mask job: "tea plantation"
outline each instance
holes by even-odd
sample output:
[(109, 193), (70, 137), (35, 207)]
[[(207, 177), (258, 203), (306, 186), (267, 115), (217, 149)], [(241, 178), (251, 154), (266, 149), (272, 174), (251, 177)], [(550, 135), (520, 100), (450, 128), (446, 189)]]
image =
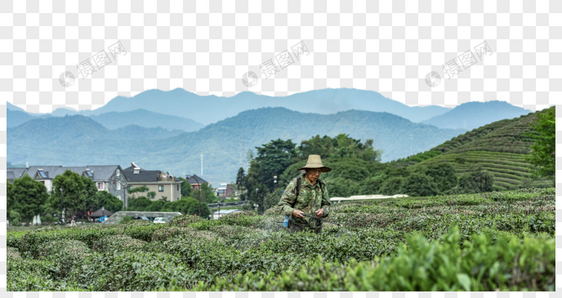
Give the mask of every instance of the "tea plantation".
[(128, 224), (69, 228), (48, 228), (8, 233), (7, 291), (298, 291), (423, 291), (460, 290), (481, 291), (512, 290), (553, 291), (555, 275), (555, 202), (554, 189), (529, 189), (514, 191), (420, 198), (406, 198), (334, 204), (328, 219), (343, 225), (325, 224), (322, 235), (306, 233), (288, 234), (281, 225), (283, 218), (275, 209), (269, 209), (263, 217), (249, 213), (225, 216), (217, 220), (204, 220), (191, 216), (179, 216), (166, 225), (135, 221)]

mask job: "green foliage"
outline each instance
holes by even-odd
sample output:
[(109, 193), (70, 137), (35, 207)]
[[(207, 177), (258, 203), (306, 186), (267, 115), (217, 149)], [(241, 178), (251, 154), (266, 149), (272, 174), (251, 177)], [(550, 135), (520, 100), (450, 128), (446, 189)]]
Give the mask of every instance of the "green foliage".
[(484, 170), (473, 172), (465, 174), (459, 178), (458, 193), (474, 193), (489, 192), (493, 190), (494, 177), (488, 171)]
[[(256, 147), (257, 151), (257, 156), (255, 160), (259, 166), (260, 170), (267, 176), (273, 176), (278, 175), (284, 171), (287, 167), (293, 163), (296, 156), (295, 144), (290, 139), (285, 141), (280, 139), (273, 140), (265, 144), (260, 147)], [(272, 182), (267, 184), (270, 188), (273, 184)]]
[[(334, 204), (328, 220), (341, 223), (343, 228), (326, 222), (322, 234), (304, 233), (288, 234), (280, 226), (283, 216), (269, 210), (264, 217), (249, 213), (230, 214), (217, 220), (205, 220), (193, 215), (176, 216), (169, 224), (155, 224), (143, 221), (133, 221), (125, 225), (100, 225), (71, 228), (44, 228), (28, 231), (8, 232), (7, 290), (118, 291), (254, 290), (267, 291), (337, 291), (436, 291), (447, 290), (494, 291), (498, 290), (521, 291), (554, 291), (555, 263), (555, 189), (540, 189), (530, 188), (516, 191), (442, 196), (427, 198), (403, 198)], [(421, 174), (413, 172), (411, 179)]]
[(243, 189), (244, 189), (247, 182), (246, 181), (246, 177), (244, 169), (242, 167), (238, 169), (236, 180), (236, 187), (238, 192), (241, 193)]
[(531, 125), (533, 132), (526, 135), (534, 139), (534, 143), (530, 146), (531, 151), (526, 159), (534, 168), (533, 175), (541, 177), (545, 177), (553, 179), (555, 175), (555, 150), (556, 144), (555, 107), (551, 107), (537, 114), (536, 122), (532, 123)]
[(119, 223), (120, 224), (126, 224), (130, 223), (133, 219), (134, 218), (130, 216), (126, 216), (120, 220)]
[(180, 186), (181, 192), (181, 196), (186, 197), (187, 197), (191, 196), (192, 192), (192, 187), (190, 183), (185, 179), (183, 177), (179, 177), (180, 180), (182, 180), (182, 182)]
[(382, 175), (374, 177), (369, 178), (363, 181), (362, 186), (361, 193), (366, 195), (370, 195), (379, 194), (381, 187), (385, 180), (387, 178), (385, 174), (382, 174)]
[(216, 194), (210, 185), (204, 182), (201, 186), (201, 190), (197, 190), (197, 189), (192, 190), (191, 195), (194, 198), (199, 198), (199, 194), (201, 197), (201, 202), (210, 203), (214, 203), (218, 202), (218, 198)]
[[(64, 208), (72, 213), (80, 211), (89, 211), (93, 209), (98, 205), (97, 198), (97, 188), (92, 180), (85, 176), (81, 176), (78, 174), (67, 169), (62, 175), (57, 175), (53, 180), (53, 185), (49, 202), (52, 209), (60, 209), (62, 198)], [(62, 187), (62, 195), (60, 190)]]
[(402, 186), (399, 191), (402, 194), (407, 194), (410, 196), (418, 197), (423, 196), (433, 196), (439, 194), (439, 191), (432, 178), (426, 175), (420, 174), (412, 174), (405, 180)]
[(283, 189), (279, 188), (264, 197), (264, 210), (266, 210), (276, 206), (279, 202), (282, 195), (282, 190)]
[(400, 177), (391, 177), (386, 180), (381, 186), (380, 190), (378, 191), (380, 192), (384, 195), (394, 195), (399, 193), (404, 183), (404, 178)]
[(15, 226), (19, 226), (20, 224), (21, 219), (21, 215), (16, 211), (14, 210), (10, 210), (8, 214), (8, 219), (11, 223), (11, 225)]
[(107, 210), (111, 211), (113, 213), (124, 210), (123, 209), (123, 202), (116, 197), (110, 193), (106, 191), (100, 191), (96, 193), (98, 205), (97, 204), (96, 209), (103, 207)]
[(23, 220), (21, 221), (29, 222), (36, 216), (44, 211), (44, 206), (48, 199), (47, 189), (43, 183), (33, 180), (29, 175), (24, 175), (23, 177), (14, 179), (14, 183), (7, 188), (8, 201), (8, 211), (9, 219), (17, 219), (17, 221)]
[(360, 192), (361, 186), (359, 182), (341, 177), (337, 177), (326, 181), (326, 185), (327, 185), (330, 197), (348, 197), (356, 195)]
[(457, 175), (456, 171), (454, 167), (448, 163), (441, 163), (437, 164), (433, 164), (428, 166), (425, 171), (425, 175), (432, 177), (435, 183), (437, 188), (440, 192), (444, 192), (452, 188), (457, 186), (458, 180), (456, 175)]
[(473, 244), (467, 244), (463, 249), (459, 245), (461, 235), (455, 226), (439, 241), (430, 242), (420, 234), (407, 237), (407, 245), (399, 245), (396, 255), (385, 258), (376, 258), (372, 261), (357, 262), (353, 260), (346, 265), (339, 262), (329, 262), (319, 256), (296, 267), (290, 267), (280, 275), (272, 273), (258, 274), (251, 272), (240, 274), (231, 280), (224, 278), (211, 285), (207, 283), (199, 283), (195, 290), (200, 291), (335, 291), (479, 291), (529, 289), (548, 291), (554, 290), (554, 239), (525, 238), (521, 241), (515, 237), (503, 234), (493, 241), (489, 234), (475, 235)]

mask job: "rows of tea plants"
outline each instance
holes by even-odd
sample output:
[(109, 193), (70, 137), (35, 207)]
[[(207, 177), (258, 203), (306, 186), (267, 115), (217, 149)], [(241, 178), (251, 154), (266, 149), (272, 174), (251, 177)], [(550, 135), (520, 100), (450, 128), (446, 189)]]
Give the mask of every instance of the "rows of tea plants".
[(8, 291), (186, 291), (283, 291), (304, 290), (327, 291), (361, 291), (384, 290), (400, 291), (457, 290), (487, 291), (492, 290), (554, 290), (555, 265), (555, 202), (554, 189), (522, 189), (517, 191), (464, 195), (393, 199), (333, 204), (328, 220), (342, 225), (325, 223), (322, 234), (302, 233), (289, 234), (282, 226), (283, 216), (275, 209), (270, 209), (262, 216), (247, 212), (228, 215), (216, 220), (205, 220), (192, 216), (180, 216), (165, 224), (154, 224), (143, 221), (133, 221), (128, 224), (65, 228), (48, 228), (8, 233), (7, 282)]

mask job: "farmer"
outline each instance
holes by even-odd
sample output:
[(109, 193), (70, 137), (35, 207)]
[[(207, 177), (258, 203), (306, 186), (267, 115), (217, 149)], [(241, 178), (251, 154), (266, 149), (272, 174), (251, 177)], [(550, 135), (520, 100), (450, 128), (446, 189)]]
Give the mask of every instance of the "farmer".
[[(322, 222), (316, 218), (324, 218), (328, 216), (330, 203), (326, 184), (319, 179), (321, 172), (330, 172), (331, 168), (323, 166), (319, 155), (309, 155), (308, 160), (306, 165), (298, 170), (306, 170), (305, 174), (291, 181), (284, 192), (278, 205), (282, 208), (284, 214), (290, 217), (288, 227), (291, 232), (312, 231), (318, 234), (321, 233), (321, 228)], [(314, 217), (305, 217), (305, 214)]]

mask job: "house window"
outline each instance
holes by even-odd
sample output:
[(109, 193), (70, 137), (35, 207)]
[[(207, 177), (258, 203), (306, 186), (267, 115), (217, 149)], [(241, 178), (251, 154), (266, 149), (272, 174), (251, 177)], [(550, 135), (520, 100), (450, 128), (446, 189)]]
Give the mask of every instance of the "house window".
[(132, 189), (132, 186), (128, 186), (127, 189), (129, 191), (133, 190)]
[(47, 176), (45, 172), (41, 170), (39, 172), (41, 178), (47, 178)]
[(103, 190), (104, 188), (104, 184), (102, 183), (97, 183), (97, 186), (98, 190)]
[(118, 196), (118, 199), (121, 200), (122, 200), (121, 196)]
[(163, 185), (159, 185), (158, 187), (158, 191), (161, 192), (165, 191), (164, 190), (164, 186)]
[(179, 183), (177, 186), (177, 190), (179, 191), (180, 189)]
[(117, 183), (117, 190), (121, 190), (121, 184), (119, 183)]
[(118, 178), (120, 176), (120, 172), (121, 171), (117, 170), (116, 175)]

